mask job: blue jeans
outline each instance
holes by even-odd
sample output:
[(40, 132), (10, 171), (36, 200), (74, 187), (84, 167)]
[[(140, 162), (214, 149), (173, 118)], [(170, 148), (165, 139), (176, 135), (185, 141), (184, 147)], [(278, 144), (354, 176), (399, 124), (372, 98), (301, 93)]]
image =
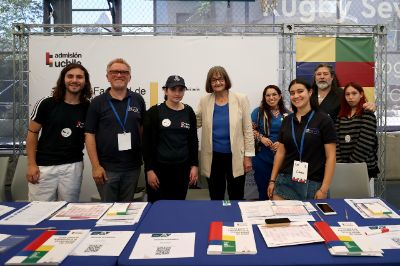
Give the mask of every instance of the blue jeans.
[(121, 172), (105, 171), (108, 179), (104, 185), (97, 185), (98, 191), (103, 202), (132, 202), (134, 197), (135, 192), (140, 174), (141, 169), (140, 167), (132, 170)]
[(308, 179), (306, 183), (297, 182), (292, 180), (291, 174), (284, 174), (280, 173), (277, 177), (275, 185), (274, 194), (288, 200), (303, 200), (314, 199), (316, 193), (320, 188), (323, 183), (314, 181)]

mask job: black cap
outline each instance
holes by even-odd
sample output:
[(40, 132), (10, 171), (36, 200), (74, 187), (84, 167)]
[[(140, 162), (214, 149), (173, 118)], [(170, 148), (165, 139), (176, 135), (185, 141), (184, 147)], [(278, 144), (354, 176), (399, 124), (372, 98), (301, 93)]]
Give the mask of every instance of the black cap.
[(183, 78), (177, 75), (170, 75), (167, 80), (165, 85), (162, 87), (163, 89), (168, 88), (173, 88), (177, 86), (183, 86), (186, 90), (187, 88), (185, 82)]

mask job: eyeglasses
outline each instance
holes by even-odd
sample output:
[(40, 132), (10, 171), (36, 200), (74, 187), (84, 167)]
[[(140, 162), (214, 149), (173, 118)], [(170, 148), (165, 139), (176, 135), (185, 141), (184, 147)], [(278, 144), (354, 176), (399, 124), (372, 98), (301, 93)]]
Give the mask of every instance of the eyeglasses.
[(114, 76), (118, 76), (119, 73), (122, 76), (127, 76), (131, 73), (129, 71), (125, 70), (109, 70), (109, 74), (113, 75)]
[(265, 94), (265, 98), (274, 98), (279, 96), (279, 94), (277, 93), (273, 93), (271, 94)]
[(223, 83), (221, 82), (225, 82), (225, 80), (222, 76), (221, 78), (213, 79), (211, 79), (211, 83), (214, 84), (216, 84), (218, 82)]

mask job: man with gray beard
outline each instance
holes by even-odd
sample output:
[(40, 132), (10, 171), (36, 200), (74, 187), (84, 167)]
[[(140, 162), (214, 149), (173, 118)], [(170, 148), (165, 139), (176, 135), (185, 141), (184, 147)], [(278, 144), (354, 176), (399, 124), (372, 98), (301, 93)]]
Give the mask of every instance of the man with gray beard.
[(320, 109), (326, 113), (335, 121), (340, 109), (341, 99), (344, 91), (340, 87), (339, 82), (333, 69), (329, 64), (321, 63), (315, 68), (314, 73), (313, 83), (312, 87), (313, 91), (312, 97), (319, 103)]
[[(343, 94), (343, 91), (340, 87), (338, 79), (332, 66), (325, 63), (321, 63), (315, 68), (314, 73), (313, 82), (312, 86), (313, 92), (312, 96), (313, 100), (318, 101), (320, 109), (321, 110), (326, 113), (335, 121), (339, 113), (340, 109), (341, 102)], [(376, 105), (372, 102), (368, 102), (363, 105), (363, 109), (373, 112), (376, 110)]]

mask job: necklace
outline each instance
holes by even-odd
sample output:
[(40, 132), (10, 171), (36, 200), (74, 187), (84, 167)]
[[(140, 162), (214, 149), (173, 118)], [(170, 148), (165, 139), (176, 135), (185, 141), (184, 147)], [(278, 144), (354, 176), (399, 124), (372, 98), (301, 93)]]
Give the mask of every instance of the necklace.
[(277, 110), (271, 110), (271, 114), (272, 113), (274, 117), (278, 117), (280, 112), (279, 113), (279, 109), (275, 109)]
[(324, 100), (325, 96), (320, 96), (322, 95), (318, 94), (318, 103), (320, 103)]

